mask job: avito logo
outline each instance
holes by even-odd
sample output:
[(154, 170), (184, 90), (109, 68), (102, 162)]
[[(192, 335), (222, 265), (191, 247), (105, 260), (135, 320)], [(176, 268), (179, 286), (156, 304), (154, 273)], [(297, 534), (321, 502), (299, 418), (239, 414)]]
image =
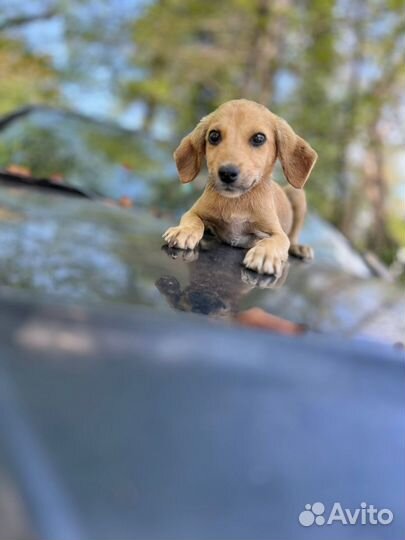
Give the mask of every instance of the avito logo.
[(298, 518), (301, 525), (307, 527), (314, 525), (320, 526), (327, 525), (331, 525), (335, 523), (339, 523), (343, 525), (354, 525), (358, 524), (363, 525), (388, 525), (393, 521), (394, 517), (393, 512), (387, 508), (379, 509), (372, 504), (368, 505), (364, 502), (361, 503), (359, 508), (353, 509), (343, 508), (340, 502), (335, 502), (330, 512), (326, 518), (325, 514), (325, 505), (321, 502), (305, 505), (305, 510), (300, 513)]

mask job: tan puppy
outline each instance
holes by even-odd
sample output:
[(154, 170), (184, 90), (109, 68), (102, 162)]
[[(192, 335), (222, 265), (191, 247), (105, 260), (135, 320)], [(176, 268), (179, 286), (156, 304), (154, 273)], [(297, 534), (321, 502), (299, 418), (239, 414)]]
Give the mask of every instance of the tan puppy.
[[(220, 240), (231, 245), (249, 249), (243, 262), (246, 267), (259, 273), (280, 275), (289, 254), (307, 259), (313, 258), (312, 248), (298, 245), (298, 237), (306, 212), (305, 194), (301, 190), (308, 178), (317, 159), (317, 155), (307, 142), (298, 136), (284, 120), (270, 112), (266, 107), (248, 100), (232, 100), (222, 105), (212, 113), (202, 119), (193, 131), (182, 140), (174, 155), (181, 182), (188, 183), (196, 178), (206, 157), (209, 176), (204, 192), (191, 209), (182, 216), (179, 226), (169, 228), (163, 236), (168, 246), (194, 250), (203, 236), (205, 228), (210, 229)], [(285, 176), (291, 185), (284, 190), (270, 178), (277, 158), (280, 159)]]

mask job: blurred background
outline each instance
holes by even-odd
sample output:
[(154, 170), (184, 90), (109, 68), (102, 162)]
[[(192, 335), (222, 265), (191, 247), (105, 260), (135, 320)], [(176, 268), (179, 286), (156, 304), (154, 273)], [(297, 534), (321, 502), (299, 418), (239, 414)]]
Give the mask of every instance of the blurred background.
[[(395, 513), (390, 527), (359, 526), (346, 530), (312, 527), (311, 538), (404, 538), (404, 502), (405, 194), (405, 0), (0, 0), (0, 537), (4, 540), (110, 538), (309, 538), (297, 519), (305, 504), (322, 500), (329, 509), (336, 500), (355, 510), (363, 499)], [(162, 234), (197, 197), (205, 177), (181, 187), (172, 156), (182, 136), (204, 115), (226, 100), (243, 97), (259, 101), (281, 116), (318, 151), (319, 159), (306, 188), (311, 209), (301, 239), (315, 248), (316, 258), (310, 265), (290, 258), (279, 281), (243, 269), (243, 250), (203, 243), (198, 253), (162, 249)], [(279, 168), (275, 179), (286, 183)], [(211, 316), (218, 324), (202, 320)]]
[[(343, 232), (358, 250), (372, 252), (388, 265), (393, 264), (401, 247), (405, 245), (405, 90), (405, 0), (318, 0), (298, 2), (293, 0), (223, 0), (219, 2), (202, 2), (198, 0), (33, 0), (29, 3), (17, 0), (0, 0), (0, 131), (14, 114), (25, 114), (28, 106), (41, 104), (70, 110), (106, 123), (115, 122), (123, 128), (120, 136), (88, 135), (86, 143), (122, 165), (124, 171), (149, 171), (155, 182), (155, 205), (177, 208), (195, 198), (196, 186), (173, 187), (177, 176), (170, 156), (179, 140), (205, 114), (227, 99), (243, 97), (259, 101), (284, 118), (318, 151), (320, 157), (307, 188), (311, 208)], [(80, 145), (63, 153), (61, 149), (74, 143), (59, 140), (44, 126), (30, 122), (18, 136), (0, 136), (0, 162), (3, 167), (13, 164), (27, 167), (37, 175), (69, 176), (72, 152), (80, 153)], [(145, 149), (134, 148), (128, 136), (128, 130), (139, 133)], [(48, 158), (24, 150), (35, 145), (46, 149)], [(95, 167), (86, 156), (79, 175), (84, 179), (87, 168)], [(133, 183), (129, 195), (136, 198), (137, 192)]]

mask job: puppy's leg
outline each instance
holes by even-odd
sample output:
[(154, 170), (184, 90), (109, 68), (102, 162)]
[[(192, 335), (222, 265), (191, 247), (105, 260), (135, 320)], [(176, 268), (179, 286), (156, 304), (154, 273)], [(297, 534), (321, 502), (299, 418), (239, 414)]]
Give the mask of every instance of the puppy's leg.
[(295, 188), (291, 186), (286, 186), (285, 192), (291, 204), (293, 211), (293, 224), (289, 235), (290, 243), (289, 254), (298, 258), (308, 260), (313, 259), (314, 255), (313, 249), (310, 246), (299, 244), (299, 235), (303, 226), (307, 209), (305, 190)]
[(170, 228), (164, 233), (163, 237), (166, 243), (171, 247), (176, 247), (182, 249), (195, 249), (202, 238), (204, 233), (204, 224), (200, 217), (192, 210), (190, 210), (181, 218), (179, 226)]

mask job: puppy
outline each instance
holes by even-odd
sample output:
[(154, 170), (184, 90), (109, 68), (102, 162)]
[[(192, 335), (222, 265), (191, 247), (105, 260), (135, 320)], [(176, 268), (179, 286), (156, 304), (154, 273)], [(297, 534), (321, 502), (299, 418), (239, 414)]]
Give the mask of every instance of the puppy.
[[(306, 198), (302, 190), (317, 160), (317, 154), (305, 140), (298, 136), (286, 122), (258, 103), (242, 99), (227, 102), (201, 120), (194, 130), (182, 140), (174, 155), (181, 182), (186, 183), (193, 181), (200, 171), (204, 157), (208, 168), (208, 181), (203, 193), (191, 209), (182, 216), (179, 226), (169, 228), (162, 237), (170, 247), (193, 250), (200, 243), (206, 227), (222, 241), (231, 245), (249, 249), (242, 263), (249, 269), (259, 273), (280, 275), (289, 253), (303, 259), (311, 259), (314, 251), (308, 246), (299, 245), (298, 236), (303, 224), (306, 211)], [(284, 190), (270, 179), (277, 157), (280, 161), (286, 178), (291, 185)]]

